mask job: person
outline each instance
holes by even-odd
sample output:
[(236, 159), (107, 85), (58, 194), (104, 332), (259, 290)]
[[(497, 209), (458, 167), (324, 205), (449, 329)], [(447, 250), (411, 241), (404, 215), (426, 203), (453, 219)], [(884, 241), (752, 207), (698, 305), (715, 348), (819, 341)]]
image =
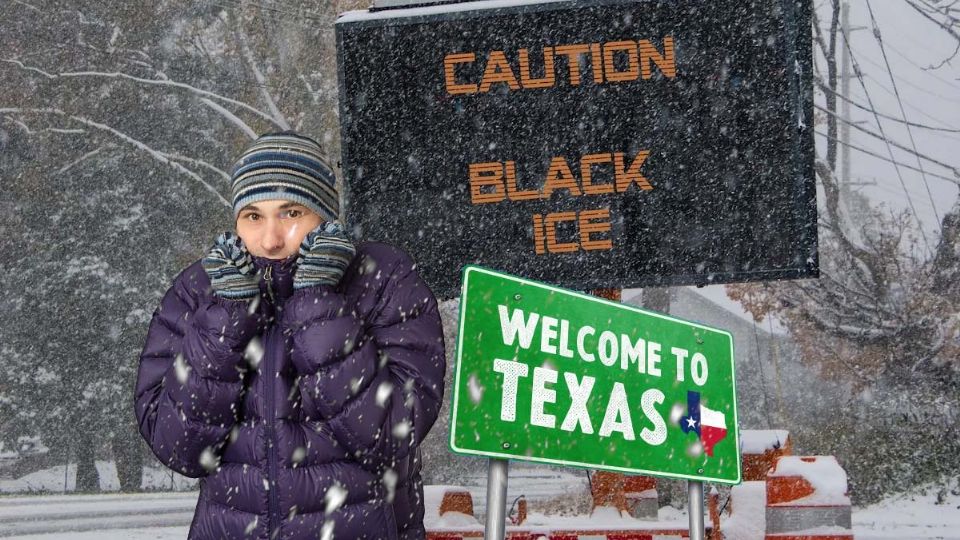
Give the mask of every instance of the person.
[(232, 171), (234, 231), (221, 234), (205, 257), (186, 268), (176, 278), (153, 315), (140, 358), (135, 393), (135, 409), (140, 432), (161, 463), (183, 475), (199, 479), (200, 491), (189, 539), (425, 538), (421, 465), (418, 448), (437, 417), (442, 402), (445, 365), (443, 334), (436, 300), (404, 250), (381, 242), (353, 243), (340, 220), (335, 176), (316, 141), (296, 133), (284, 132), (261, 135), (239, 158)]

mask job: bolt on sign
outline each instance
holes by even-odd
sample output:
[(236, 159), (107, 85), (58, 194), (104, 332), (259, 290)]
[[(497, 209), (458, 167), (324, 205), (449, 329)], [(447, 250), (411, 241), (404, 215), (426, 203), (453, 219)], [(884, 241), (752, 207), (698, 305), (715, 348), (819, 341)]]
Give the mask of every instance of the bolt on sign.
[(675, 0), (527, 1), (500, 0), (344, 14), (336, 21), (342, 154), (346, 218), (359, 235), (395, 243), (411, 252), (437, 296), (453, 298), (460, 288), (449, 268), (475, 263), (576, 289), (692, 284), (812, 277), (818, 274), (815, 190), (813, 162), (810, 1)]
[(732, 484), (741, 482), (741, 467), (734, 378), (733, 341), (729, 332), (468, 264), (463, 273), (450, 439), (451, 450), (464, 454)]

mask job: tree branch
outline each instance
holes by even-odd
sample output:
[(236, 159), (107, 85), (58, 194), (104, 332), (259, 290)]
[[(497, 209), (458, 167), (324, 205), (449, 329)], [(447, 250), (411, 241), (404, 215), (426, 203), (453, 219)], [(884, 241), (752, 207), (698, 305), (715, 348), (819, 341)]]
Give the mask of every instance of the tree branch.
[(145, 152), (158, 161), (165, 164), (186, 175), (199, 183), (208, 191), (214, 195), (227, 208), (231, 207), (230, 203), (212, 186), (196, 173), (173, 160), (168, 153), (156, 150), (144, 143), (110, 126), (82, 117), (70, 114), (58, 109), (50, 108), (0, 108), (0, 114), (41, 114), (56, 115), (87, 126), (109, 133), (123, 141)]
[(82, 78), (86, 77), (123, 79), (149, 85), (172, 87), (182, 89), (194, 94), (240, 107), (287, 130), (285, 120), (283, 124), (278, 123), (268, 114), (243, 102), (208, 91), (197, 88), (188, 84), (166, 79), (148, 79), (134, 76), (120, 72), (98, 72), (94, 71), (50, 73), (38, 68), (26, 65), (15, 59), (3, 59), (4, 62), (16, 65), (26, 71), (34, 72), (48, 79), (73, 78)]
[(260, 93), (272, 114), (272, 121), (285, 130), (289, 130), (290, 126), (286, 119), (277, 106), (276, 102), (267, 89), (267, 84), (266, 79), (258, 66), (251, 50), (249, 47), (246, 36), (242, 31), (236, 29), (235, 34), (241, 46), (242, 52), (253, 73), (255, 79), (258, 85)]

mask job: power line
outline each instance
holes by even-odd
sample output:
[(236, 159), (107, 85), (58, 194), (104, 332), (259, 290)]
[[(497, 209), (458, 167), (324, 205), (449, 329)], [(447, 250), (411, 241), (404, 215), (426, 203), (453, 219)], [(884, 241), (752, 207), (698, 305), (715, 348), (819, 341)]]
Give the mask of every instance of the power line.
[[(946, 124), (941, 119), (934, 115), (927, 112), (923, 109), (908, 102), (907, 106), (922, 116), (934, 122), (938, 122), (942, 124)], [(869, 74), (862, 74), (864, 77), (873, 81), (876, 86), (885, 93), (894, 97), (896, 96), (895, 92)], [(943, 96), (936, 95), (937, 98), (947, 101), (953, 101)]]
[[(960, 171), (954, 166), (918, 152), (894, 140), (888, 140), (892, 145), (911, 154), (947, 169), (952, 172), (960, 178)], [(880, 140), (884, 140), (883, 136), (867, 129), (857, 123), (845, 119), (836, 113), (814, 103), (814, 107), (837, 118), (838, 120)]]
[(848, 51), (854, 70), (854, 72), (863, 89), (869, 105), (885, 143), (890, 159), (894, 166), (896, 173), (908, 202), (910, 208), (916, 221), (925, 245), (929, 253), (931, 248), (920, 220), (911, 196), (908, 191), (900, 169), (900, 164), (895, 160), (891, 145), (887, 140), (883, 127), (867, 88), (857, 59), (850, 47), (849, 41), (846, 30), (841, 28), (839, 32)]
[[(825, 133), (815, 131), (816, 134), (825, 138), (866, 154), (907, 169), (919, 172), (919, 169), (914, 166), (900, 162), (854, 144), (842, 141)], [(927, 173), (929, 176), (950, 182), (960, 186), (960, 179), (952, 178), (935, 173)]]
[[(885, 185), (882, 183), (874, 183), (868, 185), (872, 188), (878, 189), (889, 193), (893, 195), (899, 195), (900, 191)], [(917, 201), (919, 205), (924, 206), (930, 206), (930, 204), (925, 201), (924, 202), (922, 198)]]
[[(896, 80), (919, 91), (942, 100), (949, 101), (953, 99), (923, 87), (901, 76), (895, 75)], [(885, 66), (864, 56), (864, 61), (881, 69), (885, 69)], [(882, 85), (880, 81), (873, 79), (879, 87), (880, 86), (892, 94), (894, 93)], [(866, 74), (867, 77), (872, 79), (869, 74)], [(960, 88), (955, 88), (959, 91), (960, 91)]]
[[(860, 103), (847, 97), (842, 94), (831, 89), (825, 83), (822, 78), (817, 77), (816, 81), (821, 90), (828, 92), (840, 99), (864, 111), (874, 113), (883, 118), (888, 120), (918, 128), (946, 133), (960, 133), (960, 129), (954, 128), (932, 126), (911, 121), (906, 121), (902, 119), (891, 116), (881, 112), (875, 111)], [(960, 141), (960, 139), (949, 137), (951, 139)]]
[(960, 86), (955, 85), (950, 81), (940, 77), (931, 69), (922, 67), (897, 48), (891, 44), (887, 43), (887, 46), (896, 54), (925, 74), (955, 89), (960, 90)]
[[(879, 45), (886, 68), (891, 81), (900, 110), (902, 118), (907, 121), (907, 116), (903, 104), (892, 70), (890, 66), (886, 51), (875, 16), (869, 1), (866, 3), (870, 17), (874, 36)], [(918, 165), (921, 170), (921, 175), (930, 201), (934, 206), (934, 212), (938, 225), (940, 224), (940, 217), (936, 209), (932, 194), (929, 187), (927, 179), (911, 128), (907, 125), (907, 130), (911, 145), (917, 158)]]

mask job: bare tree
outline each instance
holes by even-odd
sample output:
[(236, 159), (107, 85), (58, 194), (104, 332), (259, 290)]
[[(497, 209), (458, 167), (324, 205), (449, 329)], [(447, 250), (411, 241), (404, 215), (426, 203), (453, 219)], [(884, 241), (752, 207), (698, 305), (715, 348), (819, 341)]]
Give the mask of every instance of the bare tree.
[[(0, 387), (0, 439), (14, 442), (19, 437), (37, 435), (65, 459), (78, 459), (78, 490), (98, 490), (94, 459), (109, 445), (117, 462), (123, 490), (139, 490), (144, 450), (137, 435), (130, 403), (136, 358), (151, 310), (177, 271), (200, 256), (216, 232), (229, 224), (229, 164), (241, 147), (262, 132), (294, 129), (316, 137), (335, 161), (339, 154), (334, 23), (337, 13), (355, 7), (360, 1), (260, 3), (228, 0), (201, 2), (67, 2), (23, 0), (9, 4), (0, 25), (0, 150), (6, 209), (25, 218), (4, 227), (3, 254), (0, 259), (3, 306), (10, 309), (0, 328), (5, 348), (4, 379), (25, 383)], [(33, 256), (20, 257), (23, 244)]]
[[(728, 295), (738, 301), (758, 319), (773, 313), (783, 321), (806, 361), (819, 368), (824, 378), (848, 382), (853, 392), (849, 411), (822, 420), (817, 451), (833, 451), (846, 458), (852, 477), (861, 483), (854, 492), (861, 502), (876, 499), (889, 489), (909, 486), (912, 482), (937, 480), (956, 471), (957, 434), (955, 413), (947, 413), (946, 425), (928, 423), (929, 415), (941, 416), (960, 405), (960, 277), (958, 231), (959, 205), (941, 217), (939, 239), (925, 239), (910, 212), (893, 212), (879, 208), (851, 191), (842, 191), (837, 171), (839, 100), (837, 59), (847, 44), (839, 24), (839, 1), (833, 0), (828, 4), (829, 21), (815, 21), (813, 32), (821, 69), (816, 80), (825, 105), (818, 123), (826, 126), (826, 154), (817, 156), (815, 171), (824, 195), (820, 210), (820, 280), (728, 286)], [(909, 5), (926, 13), (943, 30), (956, 37), (955, 3), (906, 0)], [(905, 462), (901, 456), (922, 444), (928, 451)], [(852, 205), (857, 209), (854, 220), (846, 208)], [(869, 112), (880, 116), (871, 104)], [(843, 205), (842, 197), (852, 198)]]

